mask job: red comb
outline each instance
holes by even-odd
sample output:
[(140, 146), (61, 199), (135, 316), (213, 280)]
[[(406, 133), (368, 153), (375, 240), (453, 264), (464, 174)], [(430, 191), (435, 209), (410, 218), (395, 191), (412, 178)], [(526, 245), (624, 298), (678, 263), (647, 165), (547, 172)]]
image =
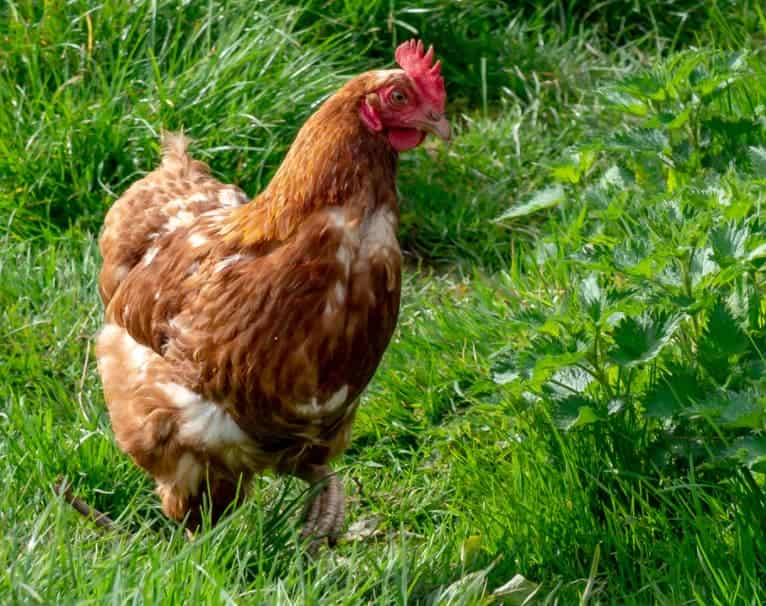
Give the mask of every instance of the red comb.
[(433, 63), (434, 51), (431, 45), (425, 53), (423, 41), (412, 39), (398, 46), (395, 52), (395, 60), (416, 83), (423, 93), (443, 111), (446, 96), (443, 79), (440, 72), (441, 68), (441, 61)]

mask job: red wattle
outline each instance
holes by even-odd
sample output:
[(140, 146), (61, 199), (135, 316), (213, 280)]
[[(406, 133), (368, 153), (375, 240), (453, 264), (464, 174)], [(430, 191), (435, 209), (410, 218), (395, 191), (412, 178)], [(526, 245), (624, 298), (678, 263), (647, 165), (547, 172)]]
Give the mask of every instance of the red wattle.
[(400, 152), (408, 150), (418, 146), (425, 139), (425, 133), (415, 128), (388, 128), (388, 136), (389, 142), (396, 151)]

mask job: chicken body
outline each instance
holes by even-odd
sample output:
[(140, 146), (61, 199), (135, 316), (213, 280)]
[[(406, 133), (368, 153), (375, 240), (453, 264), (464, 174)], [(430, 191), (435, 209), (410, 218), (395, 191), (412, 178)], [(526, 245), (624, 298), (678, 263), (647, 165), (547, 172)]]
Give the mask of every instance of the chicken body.
[(119, 446), (155, 478), (163, 510), (170, 517), (197, 526), (203, 497), (210, 501), (213, 519), (243, 495), (252, 474), (268, 469), (296, 475), (312, 483), (330, 477), (310, 508), (305, 533), (337, 537), (343, 522), (343, 489), (327, 464), (347, 447), (358, 398), (374, 374), (393, 332), (400, 306), (401, 254), (397, 238), (398, 208), (395, 181), (397, 154), (386, 137), (367, 128), (359, 116), (359, 101), (392, 73), (371, 71), (352, 80), (325, 103), (304, 125), (268, 187), (251, 202), (239, 188), (216, 180), (204, 164), (190, 158), (182, 135), (165, 136), (162, 163), (157, 169), (130, 187), (108, 212), (100, 242), (103, 261), (99, 287), (106, 308), (105, 325), (97, 337), (97, 359), (112, 424)]

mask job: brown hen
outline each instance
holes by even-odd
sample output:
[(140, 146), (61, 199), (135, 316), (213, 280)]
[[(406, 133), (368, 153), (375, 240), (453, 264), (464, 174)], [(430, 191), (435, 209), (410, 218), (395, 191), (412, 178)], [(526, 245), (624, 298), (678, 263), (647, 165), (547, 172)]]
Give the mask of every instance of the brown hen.
[(250, 203), (242, 190), (212, 178), (206, 165), (189, 157), (183, 135), (164, 136), (162, 164), (130, 187), (108, 212), (100, 242), (103, 259), (99, 288), (106, 308), (105, 325), (97, 337), (97, 359), (112, 424), (119, 446), (155, 478), (164, 513), (193, 527), (199, 523), (201, 502), (209, 500), (213, 519), (241, 497), (251, 475), (269, 468), (314, 483), (327, 480), (308, 507), (304, 534), (336, 540), (343, 523), (343, 489), (328, 463), (347, 447), (359, 397), (376, 370), (396, 324), (400, 300), (401, 255), (397, 238), (398, 208), (395, 181), (398, 152), (418, 146), (428, 131), (448, 140), (450, 127), (444, 116), (445, 90), (432, 49), (424, 54), (422, 43), (411, 41), (398, 47), (395, 57), (402, 69), (373, 71), (353, 78), (321, 106), (302, 128), (268, 187)]

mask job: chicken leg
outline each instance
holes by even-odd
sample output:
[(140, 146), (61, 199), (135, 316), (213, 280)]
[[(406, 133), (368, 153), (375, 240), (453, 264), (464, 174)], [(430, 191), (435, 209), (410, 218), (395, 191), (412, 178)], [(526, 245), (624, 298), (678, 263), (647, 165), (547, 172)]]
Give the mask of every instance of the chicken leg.
[(343, 528), (345, 513), (345, 497), (343, 485), (337, 475), (327, 465), (314, 465), (298, 474), (300, 478), (313, 485), (322, 484), (318, 491), (312, 491), (312, 500), (307, 503), (304, 526), (301, 535), (302, 539), (312, 538), (312, 549), (316, 547), (318, 542), (326, 537), (330, 546), (335, 546)]

